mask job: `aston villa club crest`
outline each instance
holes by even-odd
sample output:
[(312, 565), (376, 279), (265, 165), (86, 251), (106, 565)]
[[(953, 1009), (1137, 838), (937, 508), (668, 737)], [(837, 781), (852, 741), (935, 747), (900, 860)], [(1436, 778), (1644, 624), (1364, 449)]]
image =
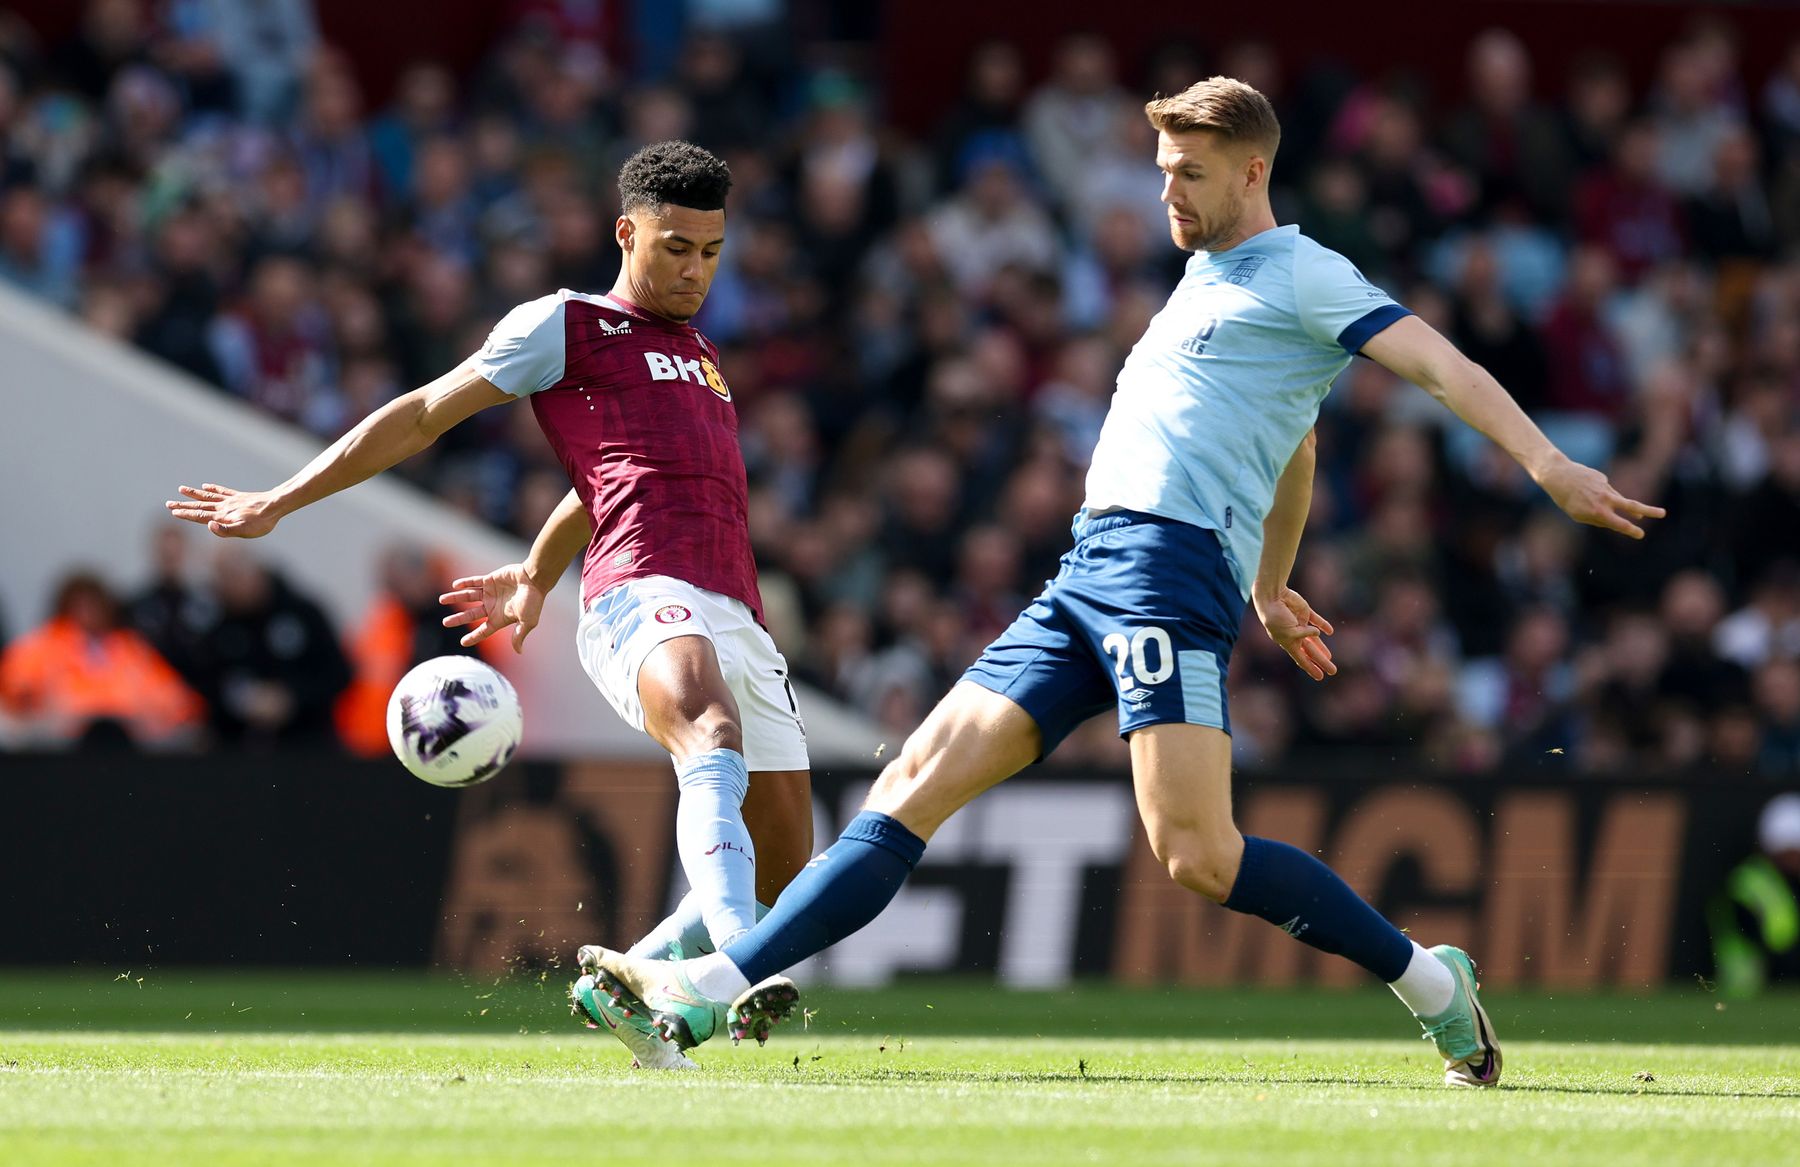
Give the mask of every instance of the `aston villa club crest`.
[(676, 604), (670, 604), (657, 609), (653, 616), (658, 623), (669, 624), (679, 623), (691, 619), (692, 613), (686, 607)]

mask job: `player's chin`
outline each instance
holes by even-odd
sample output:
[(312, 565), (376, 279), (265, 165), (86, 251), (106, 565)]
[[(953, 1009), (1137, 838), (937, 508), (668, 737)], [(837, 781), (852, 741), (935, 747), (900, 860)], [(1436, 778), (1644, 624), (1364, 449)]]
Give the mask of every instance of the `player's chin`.
[(693, 317), (700, 309), (703, 304), (706, 292), (677, 292), (670, 296), (666, 314), (669, 318), (678, 322), (684, 322)]

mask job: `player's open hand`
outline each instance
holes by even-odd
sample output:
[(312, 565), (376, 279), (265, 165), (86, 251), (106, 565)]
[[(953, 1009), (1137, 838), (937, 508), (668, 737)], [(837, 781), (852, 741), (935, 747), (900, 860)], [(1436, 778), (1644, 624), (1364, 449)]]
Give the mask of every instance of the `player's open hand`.
[(1258, 615), (1271, 638), (1291, 657), (1298, 666), (1316, 681), (1321, 681), (1338, 671), (1323, 637), (1336, 631), (1329, 622), (1317, 614), (1300, 594), (1291, 588), (1283, 587), (1277, 595), (1267, 600), (1259, 599), (1256, 604)]
[(183, 499), (166, 501), (165, 507), (174, 517), (204, 526), (216, 536), (231, 538), (256, 538), (267, 534), (274, 529), (281, 516), (272, 492), (243, 492), (208, 482), (198, 487), (183, 485), (178, 488)]
[(1665, 517), (1666, 509), (1629, 499), (1618, 492), (1602, 472), (1565, 458), (1542, 477), (1540, 485), (1558, 506), (1577, 522), (1612, 530), (1635, 539), (1643, 539), (1646, 531), (1632, 520)]
[(484, 575), (456, 579), (452, 584), (453, 590), (439, 596), (440, 603), (447, 605), (470, 605), (443, 618), (443, 626), (452, 628), (474, 625), (459, 642), (466, 648), (478, 644), (502, 629), (513, 627), (512, 646), (515, 652), (521, 652), (527, 635), (539, 622), (545, 597), (544, 593), (522, 563), (504, 566)]

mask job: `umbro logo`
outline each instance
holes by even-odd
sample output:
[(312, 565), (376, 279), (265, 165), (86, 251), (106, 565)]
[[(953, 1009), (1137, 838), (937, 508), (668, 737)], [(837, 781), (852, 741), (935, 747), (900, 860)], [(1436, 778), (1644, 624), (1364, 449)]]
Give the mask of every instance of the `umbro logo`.
[(630, 333), (632, 323), (629, 319), (614, 325), (602, 319), (596, 321), (605, 334), (613, 336)]
[(1122, 695), (1122, 699), (1129, 703), (1141, 703), (1146, 702), (1155, 695), (1150, 689), (1139, 688)]

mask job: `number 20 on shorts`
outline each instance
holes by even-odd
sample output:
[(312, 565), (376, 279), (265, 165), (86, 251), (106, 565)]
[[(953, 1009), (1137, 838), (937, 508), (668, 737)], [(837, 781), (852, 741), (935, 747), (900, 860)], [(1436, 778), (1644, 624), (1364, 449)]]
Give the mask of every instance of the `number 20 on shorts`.
[[(1111, 632), (1102, 641), (1102, 648), (1114, 657), (1116, 674), (1121, 691), (1128, 690), (1139, 684), (1154, 685), (1168, 679), (1175, 671), (1175, 659), (1169, 634), (1161, 627), (1147, 625), (1128, 637), (1124, 632)], [(1149, 650), (1153, 644), (1155, 649), (1154, 654)]]

